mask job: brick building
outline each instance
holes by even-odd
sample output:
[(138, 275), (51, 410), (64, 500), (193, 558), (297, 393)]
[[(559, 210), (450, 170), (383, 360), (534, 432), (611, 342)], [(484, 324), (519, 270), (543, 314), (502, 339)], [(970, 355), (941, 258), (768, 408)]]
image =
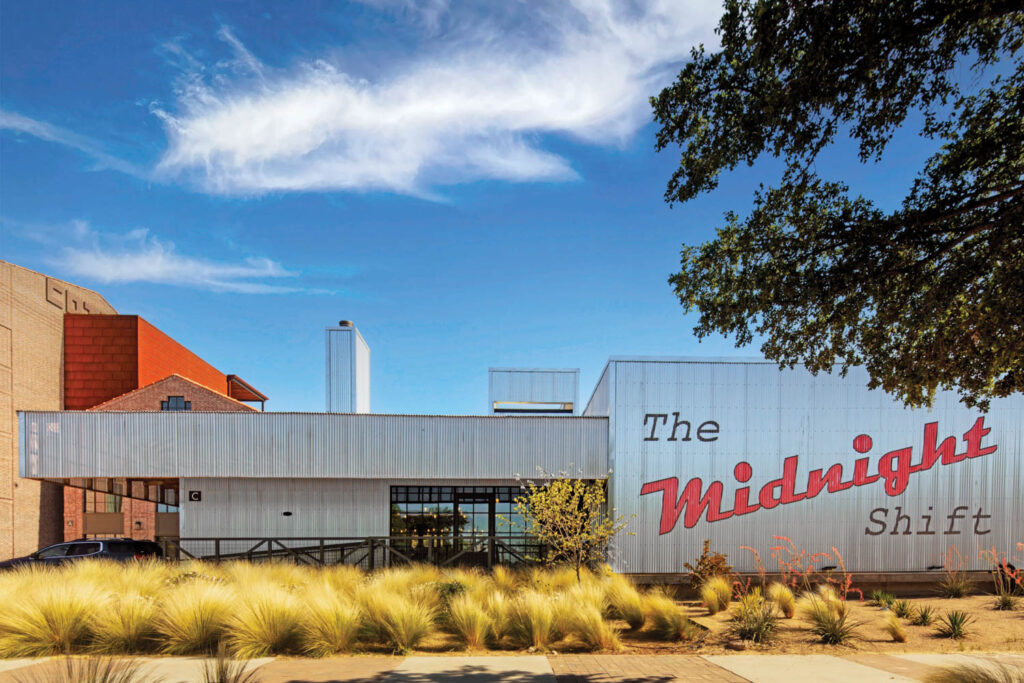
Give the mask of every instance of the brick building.
[(61, 486), (18, 477), (18, 440), (16, 410), (57, 410), (64, 407), (62, 370), (65, 313), (83, 316), (99, 314), (116, 314), (116, 310), (100, 295), (92, 291), (0, 260), (0, 560), (24, 554), (62, 539)]
[[(176, 507), (68, 486), (64, 490), (64, 540), (73, 540), (84, 536), (103, 535), (126, 536), (137, 539), (152, 539), (178, 536), (178, 516)], [(220, 412), (257, 412), (255, 408), (181, 375), (173, 374), (151, 384), (118, 396), (88, 409), (92, 411), (119, 412), (175, 411)], [(109, 362), (107, 370), (121, 379), (130, 373), (115, 362)], [(227, 390), (227, 383), (216, 377), (217, 383)], [(162, 334), (143, 320), (138, 320), (158, 334)], [(127, 359), (121, 358), (123, 365), (132, 365)], [(81, 335), (67, 338), (82, 341)], [(99, 325), (103, 329), (119, 327)], [(188, 363), (182, 362), (178, 367), (187, 367)]]
[[(59, 484), (19, 477), (17, 412), (36, 410), (87, 410), (121, 397), (120, 407), (103, 410), (161, 410), (161, 404), (145, 391), (168, 391), (163, 398), (187, 396), (195, 410), (251, 410), (238, 401), (263, 402), (267, 398), (236, 376), (224, 374), (143, 319), (133, 315), (120, 315), (102, 296), (90, 290), (0, 260), (0, 560), (33, 552), (40, 547), (82, 535), (81, 519), (69, 529), (64, 514), (66, 496)], [(102, 509), (118, 506), (127, 522), (122, 533), (157, 532), (152, 503), (140, 500), (137, 516), (134, 502), (124, 507), (116, 495), (99, 494)], [(79, 489), (68, 494), (72, 513), (83, 513), (87, 507)], [(172, 381), (157, 387), (162, 380)]]

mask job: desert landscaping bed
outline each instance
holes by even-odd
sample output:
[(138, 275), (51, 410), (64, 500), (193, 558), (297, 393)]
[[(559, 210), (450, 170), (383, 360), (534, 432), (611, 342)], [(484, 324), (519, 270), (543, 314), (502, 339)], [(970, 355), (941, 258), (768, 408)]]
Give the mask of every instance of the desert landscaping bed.
[[(512, 571), (500, 567), (493, 572), (416, 566), (365, 573), (351, 567), (315, 568), (281, 564), (201, 564), (84, 562), (59, 568), (18, 570), (0, 576), (0, 657), (27, 657), (60, 654), (202, 654), (223, 650), (234, 657), (293, 656), (328, 656), (341, 653), (487, 653), (604, 651), (631, 654), (718, 654), (742, 649), (751, 653), (923, 652), (1024, 651), (1024, 610), (996, 610), (994, 595), (972, 595), (956, 599), (925, 597), (890, 607), (848, 593), (845, 602), (830, 584), (795, 600), (786, 619), (776, 591), (724, 583), (721, 610), (711, 615), (705, 601), (677, 600), (662, 588), (637, 589), (628, 578), (605, 569), (583, 572), (579, 580), (570, 568)], [(841, 645), (826, 645), (813, 632), (807, 608), (828, 603), (827, 614), (842, 614), (856, 626)], [(910, 616), (900, 620), (904, 642), (895, 642), (886, 624), (895, 607), (912, 614), (922, 607), (931, 607), (934, 621), (928, 626), (912, 625)], [(763, 638), (738, 634), (734, 617), (744, 610), (771, 616), (772, 627)], [(938, 628), (942, 616), (956, 610), (968, 616), (966, 633), (960, 638), (941, 637)]]

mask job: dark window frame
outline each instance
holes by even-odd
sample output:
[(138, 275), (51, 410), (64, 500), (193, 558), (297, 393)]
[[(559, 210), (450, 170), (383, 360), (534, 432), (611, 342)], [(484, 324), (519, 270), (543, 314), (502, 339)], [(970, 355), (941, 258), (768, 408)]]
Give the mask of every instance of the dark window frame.
[(161, 411), (176, 412), (191, 411), (191, 401), (186, 401), (184, 396), (172, 396), (168, 395), (167, 400), (161, 401)]

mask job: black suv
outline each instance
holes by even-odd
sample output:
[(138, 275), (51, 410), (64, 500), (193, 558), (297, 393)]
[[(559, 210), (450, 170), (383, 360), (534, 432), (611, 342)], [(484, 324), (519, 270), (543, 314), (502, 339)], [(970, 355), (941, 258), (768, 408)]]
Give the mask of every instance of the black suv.
[(100, 558), (126, 562), (132, 560), (161, 558), (163, 553), (159, 545), (151, 541), (144, 541), (125, 538), (103, 539), (84, 539), (51, 545), (27, 556), (0, 562), (0, 569), (7, 569), (27, 565), (52, 566), (83, 559)]

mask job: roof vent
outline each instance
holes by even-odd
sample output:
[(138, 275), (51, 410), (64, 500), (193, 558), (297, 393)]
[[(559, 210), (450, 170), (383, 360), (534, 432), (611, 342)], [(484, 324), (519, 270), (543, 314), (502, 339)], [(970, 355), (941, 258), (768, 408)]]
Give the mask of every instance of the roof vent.
[(352, 321), (348, 320), (340, 320), (338, 324), (340, 328), (341, 327), (353, 327), (354, 325)]

